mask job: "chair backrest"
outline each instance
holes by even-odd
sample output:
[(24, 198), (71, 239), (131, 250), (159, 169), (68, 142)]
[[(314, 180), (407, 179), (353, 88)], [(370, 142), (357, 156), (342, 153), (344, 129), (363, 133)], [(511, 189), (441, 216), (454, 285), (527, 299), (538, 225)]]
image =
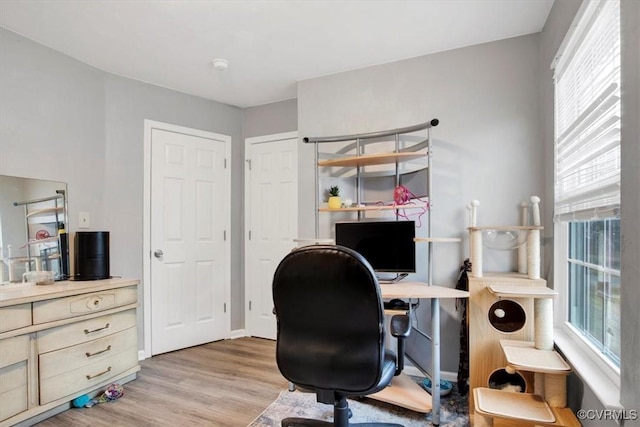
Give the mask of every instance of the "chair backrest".
[(278, 324), (276, 354), (277, 364), (284, 377), (295, 384), (309, 388), (338, 391), (347, 394), (353, 394), (369, 389), (380, 381), (384, 357), (384, 312), (378, 281), (372, 268), (363, 256), (348, 248), (330, 245), (316, 245), (301, 248), (289, 253), (277, 267), (273, 282), (273, 299)]

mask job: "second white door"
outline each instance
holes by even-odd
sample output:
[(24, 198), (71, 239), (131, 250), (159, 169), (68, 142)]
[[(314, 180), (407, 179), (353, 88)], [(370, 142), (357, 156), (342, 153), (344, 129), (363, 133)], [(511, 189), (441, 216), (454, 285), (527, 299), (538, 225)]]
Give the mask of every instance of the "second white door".
[(245, 264), (246, 314), (245, 318), (248, 335), (271, 339), (276, 339), (276, 321), (273, 312), (273, 304), (271, 287), (274, 272), (281, 259), (295, 247), (298, 225), (298, 177), (297, 132), (246, 139), (245, 148), (247, 167), (245, 176), (246, 208), (246, 227), (247, 231)]
[(226, 338), (230, 332), (228, 259), (229, 255), (228, 232), (229, 189), (226, 171), (226, 152), (231, 139), (225, 136), (202, 132), (193, 134), (154, 128), (151, 132), (151, 316), (152, 355)]

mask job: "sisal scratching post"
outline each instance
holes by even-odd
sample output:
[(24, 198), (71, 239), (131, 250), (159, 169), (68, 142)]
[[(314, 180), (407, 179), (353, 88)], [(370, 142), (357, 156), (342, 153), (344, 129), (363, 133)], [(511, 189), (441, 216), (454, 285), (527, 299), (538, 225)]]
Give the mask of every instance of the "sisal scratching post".
[(545, 380), (544, 382), (545, 373), (535, 372), (534, 375), (534, 394), (538, 395), (539, 396), (544, 397), (545, 387), (544, 388)]
[[(478, 230), (472, 230), (470, 237), (470, 250), (471, 272), (471, 277), (483, 277), (482, 256), (482, 231)], [(478, 200), (473, 200), (468, 207), (470, 211), (470, 227), (477, 227), (477, 208), (480, 204)]]
[[(527, 257), (528, 279), (540, 279), (540, 230), (531, 230), (528, 232), (527, 247)], [(532, 206), (533, 226), (541, 226), (539, 204), (540, 198), (536, 196), (532, 196), (530, 199)]]
[(548, 374), (544, 374), (544, 399), (551, 407), (562, 408), (566, 407), (566, 376), (562, 374)]
[(553, 303), (551, 298), (538, 298), (534, 300), (534, 324), (535, 348), (542, 350), (553, 350)]
[(527, 273), (529, 279), (540, 279), (540, 247), (539, 243), (540, 239), (540, 230), (528, 230), (527, 249)]
[(533, 226), (539, 226), (541, 225), (540, 212), (539, 208), (540, 198), (536, 196), (531, 196), (530, 200), (532, 207)]
[[(518, 247), (518, 272), (523, 274), (527, 274), (527, 244), (523, 244)], [(524, 226), (528, 225), (528, 206), (527, 202), (521, 202), (520, 206), (521, 212), (520, 225)]]

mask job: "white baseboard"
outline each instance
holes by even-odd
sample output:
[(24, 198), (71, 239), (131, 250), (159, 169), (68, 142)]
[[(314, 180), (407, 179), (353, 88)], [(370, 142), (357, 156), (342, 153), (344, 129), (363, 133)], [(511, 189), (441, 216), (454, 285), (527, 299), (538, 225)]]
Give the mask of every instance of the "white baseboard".
[(441, 379), (442, 379), (453, 382), (453, 383), (457, 383), (457, 372), (441, 371)]
[(245, 329), (239, 329), (237, 330), (232, 330), (230, 333), (229, 339), (235, 339), (245, 337), (247, 336), (246, 331)]
[[(246, 331), (245, 329), (237, 329), (239, 330), (234, 330), (230, 332), (229, 340), (230, 339), (234, 339), (241, 338), (247, 336)], [(146, 354), (145, 350), (143, 349), (138, 351), (138, 361), (141, 361), (146, 359), (145, 353)]]

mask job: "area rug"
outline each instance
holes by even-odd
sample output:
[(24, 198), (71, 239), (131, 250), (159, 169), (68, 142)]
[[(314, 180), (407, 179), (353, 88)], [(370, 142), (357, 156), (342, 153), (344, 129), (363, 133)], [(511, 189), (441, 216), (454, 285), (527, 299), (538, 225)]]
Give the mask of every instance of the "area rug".
[[(281, 392), (277, 399), (247, 427), (273, 427), (280, 426), (280, 422), (283, 418), (292, 417), (311, 418), (330, 422), (333, 418), (333, 406), (317, 403), (315, 394), (298, 391), (290, 392), (285, 390)], [(407, 427), (423, 427), (431, 425), (431, 413), (423, 414), (371, 399), (362, 398), (357, 400), (351, 399), (347, 400), (354, 416), (349, 421), (353, 423), (374, 422), (386, 422), (397, 423)], [(453, 391), (450, 395), (441, 397), (440, 426), (453, 427), (469, 427), (467, 398)]]

